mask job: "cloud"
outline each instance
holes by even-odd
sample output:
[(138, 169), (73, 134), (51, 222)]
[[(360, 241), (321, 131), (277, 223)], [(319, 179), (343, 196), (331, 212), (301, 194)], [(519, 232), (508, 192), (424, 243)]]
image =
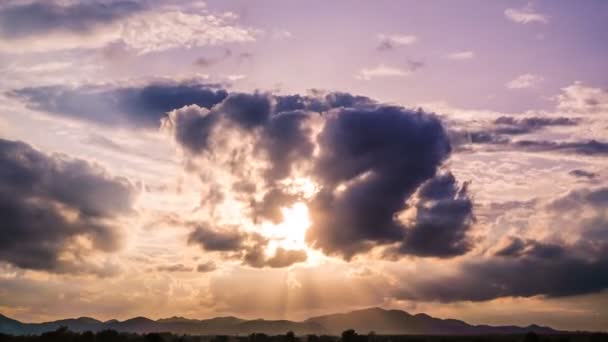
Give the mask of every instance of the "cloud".
[(577, 169), (570, 171), (569, 174), (575, 177), (581, 178), (592, 179), (596, 177), (598, 175), (595, 173), (580, 169)]
[(397, 107), (380, 107), (372, 109), (343, 108), (329, 115), (317, 140), (322, 149), (314, 167), (321, 189), (310, 202), (312, 225), (307, 232), (307, 239), (311, 245), (322, 250), (327, 254), (338, 254), (348, 259), (358, 253), (364, 252), (378, 245), (400, 242), (406, 234), (406, 225), (396, 219), (396, 215), (405, 209), (405, 202), (421, 183), (434, 176), (438, 166), (449, 155), (450, 149), (448, 138), (439, 120), (434, 116)]
[[(544, 216), (548, 226), (554, 229), (545, 241), (536, 238), (508, 236), (492, 249), (490, 254), (477, 259), (464, 262), (455, 270), (411, 278), (395, 294), (403, 299), (448, 302), (457, 301), (483, 301), (503, 297), (529, 297), (533, 296), (560, 297), (594, 293), (608, 288), (608, 240), (608, 217), (604, 209), (608, 203), (608, 188), (584, 188), (572, 191), (551, 201), (536, 206), (535, 210), (541, 212)], [(554, 231), (560, 226), (573, 225), (566, 231)]]
[(122, 126), (130, 128), (160, 128), (161, 119), (165, 117), (168, 111), (188, 105), (195, 104), (205, 108), (209, 108), (220, 102), (227, 96), (227, 92), (213, 85), (207, 85), (194, 82), (160, 82), (145, 85), (120, 88), (113, 88), (90, 86), (85, 86), (76, 88), (61, 86), (31, 87), (11, 91), (9, 95), (26, 103), (29, 108), (47, 113), (51, 115), (75, 119), (108, 126)]
[(562, 93), (556, 96), (557, 106), (558, 110), (576, 113), (588, 113), (592, 114), (603, 113), (608, 113), (608, 90), (589, 86), (577, 81), (571, 85), (562, 88)]
[(53, 0), (41, 2), (33, 2), (21, 4), (6, 5), (0, 8), (0, 35), (4, 38), (17, 40), (32, 36), (47, 34), (51, 32), (65, 31), (72, 32), (91, 32), (98, 26), (111, 23), (145, 9), (138, 2), (130, 1), (119, 1), (107, 3), (95, 2), (75, 2), (71, 4), (63, 4)]
[(231, 49), (225, 48), (227, 49), (224, 49), (221, 55), (217, 56), (210, 57), (204, 56), (199, 57), (194, 61), (194, 65), (195, 65), (202, 68), (206, 68), (220, 63), (223, 61), (227, 60), (228, 58), (232, 57), (233, 53)]
[(408, 76), (411, 72), (394, 67), (388, 66), (381, 64), (376, 67), (370, 68), (364, 68), (359, 71), (355, 76), (356, 79), (368, 81), (377, 78), (391, 78), (396, 77), (396, 78)]
[(506, 83), (506, 87), (509, 89), (521, 89), (530, 88), (535, 86), (543, 80), (541, 76), (527, 73), (529, 74), (523, 74), (518, 76), (514, 79)]
[(305, 251), (301, 250), (287, 250), (283, 248), (279, 247), (276, 251), (274, 255), (267, 261), (269, 267), (277, 268), (286, 267), (296, 263), (303, 262), (307, 260), (307, 255)]
[(549, 22), (549, 17), (541, 13), (537, 12), (529, 5), (521, 9), (508, 8), (504, 12), (506, 18), (516, 23), (524, 24), (533, 23), (545, 23), (545, 24)]
[(390, 34), (391, 35), (383, 34), (379, 34), (378, 37), (379, 43), (376, 50), (383, 51), (391, 50), (397, 47), (409, 45), (413, 44), (419, 39), (414, 35)]
[(3, 233), (0, 239), (0, 259), (21, 268), (40, 270), (63, 273), (91, 273), (106, 274), (109, 267), (89, 262), (85, 257), (96, 252), (113, 252), (119, 248), (121, 240), (121, 230), (117, 219), (132, 212), (136, 192), (133, 186), (125, 179), (110, 176), (98, 166), (79, 159), (73, 159), (63, 155), (46, 155), (24, 143), (5, 140), (0, 140), (0, 210), (2, 221)]
[(189, 48), (199, 46), (211, 46), (226, 43), (250, 42), (255, 40), (256, 31), (233, 24), (236, 18), (232, 13), (212, 13), (202, 8), (197, 9), (191, 8), (186, 11), (175, 6), (145, 6), (138, 2), (131, 1), (89, 2), (36, 1), (29, 3), (15, 3), (0, 7), (0, 36), (2, 40), (0, 51), (19, 53), (31, 51), (40, 52), (73, 49), (89, 49), (121, 44), (139, 54), (154, 52), (175, 48)]
[(466, 182), (462, 187), (458, 187), (454, 176), (450, 172), (438, 175), (422, 184), (410, 201), (408, 209), (404, 212), (403, 216), (411, 215), (410, 222), (406, 223), (407, 231), (403, 240), (397, 248), (388, 249), (387, 254), (405, 254), (421, 256), (450, 257), (464, 254), (472, 248), (473, 242), (467, 234), (474, 221), (472, 201), (468, 195)]
[(477, 144), (505, 145), (505, 147), (511, 143), (511, 136), (528, 134), (540, 131), (549, 127), (573, 127), (578, 125), (583, 121), (578, 117), (571, 117), (547, 115), (548, 116), (511, 116), (503, 115), (498, 117), (481, 129), (474, 130), (470, 132), (463, 130), (451, 130), (451, 136), (452, 142), (457, 145), (468, 144), (468, 143)]
[(196, 269), (197, 271), (203, 273), (212, 272), (217, 269), (216, 263), (212, 261), (208, 261), (198, 265)]
[(474, 144), (491, 144), (495, 147), (506, 150), (513, 150), (529, 152), (556, 152), (592, 156), (602, 156), (608, 154), (608, 143), (595, 140), (581, 141), (560, 141), (538, 140), (517, 140), (513, 141), (504, 135), (496, 134), (485, 132), (473, 132), (469, 134), (470, 142)]
[(247, 234), (235, 228), (215, 229), (200, 226), (191, 232), (188, 238), (188, 243), (197, 243), (204, 249), (208, 251), (238, 251), (251, 237)]
[(445, 56), (445, 58), (453, 60), (466, 60), (471, 59), (475, 57), (475, 55), (473, 51), (468, 50), (466, 51), (462, 51), (450, 53)]
[(160, 272), (192, 272), (193, 269), (182, 264), (173, 264), (169, 265), (162, 265), (157, 267), (156, 270)]
[(516, 149), (524, 150), (532, 152), (559, 151), (558, 152), (570, 153), (593, 156), (594, 155), (604, 155), (608, 154), (608, 143), (594, 140), (585, 141), (565, 142), (541, 141), (521, 140), (513, 143)]
[[(451, 151), (449, 138), (440, 120), (433, 114), (380, 104), (368, 98), (342, 93), (313, 93), (307, 96), (296, 95), (276, 96), (265, 93), (234, 93), (209, 110), (194, 105), (170, 112), (163, 125), (183, 150), (191, 171), (198, 172), (228, 197), (221, 199), (240, 206), (253, 225), (263, 222), (279, 223), (282, 218), (281, 209), (300, 201), (307, 205), (312, 225), (305, 236), (308, 244), (328, 254), (338, 255), (347, 259), (378, 246), (402, 245), (392, 253), (392, 258), (405, 254), (446, 257), (462, 254), (469, 250), (468, 230), (473, 221), (472, 206), (465, 187), (459, 189), (452, 174), (441, 176), (433, 181), (444, 185), (442, 198), (419, 197), (416, 205), (406, 203), (426, 181), (434, 179), (436, 172)], [(231, 230), (212, 233), (205, 229), (200, 238), (192, 237), (204, 246), (217, 240), (216, 235), (227, 238), (230, 250), (244, 245), (249, 238)], [(269, 263), (262, 256), (264, 244), (257, 244), (245, 259), (249, 265)], [(410, 206), (418, 208), (409, 223), (395, 218)], [(289, 183), (303, 177), (313, 186), (306, 191)], [(435, 235), (431, 243), (425, 239), (426, 234)]]
[(230, 81), (234, 82), (240, 80), (245, 79), (247, 76), (243, 74), (229, 74), (231, 75), (226, 75), (225, 78)]
[[(268, 244), (268, 239), (257, 233), (251, 232), (246, 232), (235, 227), (210, 228), (205, 226), (197, 226), (190, 234), (188, 238), (189, 244), (197, 244), (206, 251), (213, 252), (222, 252), (225, 257), (241, 260), (242, 264), (257, 268), (269, 267), (274, 268), (281, 268), (290, 266), (296, 263), (307, 261), (307, 255), (305, 251), (301, 250), (288, 250), (278, 247), (273, 256), (268, 257), (265, 250)], [(206, 265), (198, 272), (207, 272), (206, 267), (212, 265)]]

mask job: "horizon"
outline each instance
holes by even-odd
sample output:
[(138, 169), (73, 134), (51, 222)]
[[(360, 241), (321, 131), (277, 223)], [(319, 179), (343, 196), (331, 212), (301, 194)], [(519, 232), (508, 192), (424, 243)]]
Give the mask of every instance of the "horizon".
[(94, 317), (103, 321), (136, 317), (236, 317), (292, 320), (377, 307), (496, 326), (536, 324), (562, 330), (604, 331), (608, 325), (608, 52), (608, 1), (596, 0), (378, 0), (297, 1), (263, 0), (0, 0), (0, 228), (0, 313), (23, 322), (45, 322), (67, 317)]
[[(163, 320), (180, 319), (200, 321), (211, 320), (221, 318), (233, 318), (251, 321), (259, 320), (276, 321), (282, 319), (270, 319), (262, 317), (250, 317), (252, 318), (233, 316), (213, 316), (197, 318), (182, 316), (172, 316), (155, 318), (141, 315), (119, 319), (113, 318), (105, 320), (90, 316), (79, 316), (59, 318), (52, 321), (40, 321), (36, 322), (32, 321), (26, 322), (19, 322), (24, 323), (46, 323), (71, 319), (92, 319), (102, 323), (105, 323), (113, 321), (123, 322), (139, 318), (148, 319), (157, 322)], [(329, 312), (323, 315), (313, 316), (298, 320), (289, 320), (296, 322), (304, 322), (310, 319), (328, 315), (345, 315), (357, 312), (377, 310), (386, 311), (398, 311), (403, 312), (412, 316), (425, 315), (429, 316), (423, 312), (412, 313), (404, 310), (379, 307), (367, 307), (344, 312)], [(456, 317), (433, 317), (445, 320), (453, 319), (458, 320)], [(0, 312), (0, 315), (10, 319), (15, 319), (5, 315)], [(538, 326), (536, 323), (532, 323), (527, 326)]]

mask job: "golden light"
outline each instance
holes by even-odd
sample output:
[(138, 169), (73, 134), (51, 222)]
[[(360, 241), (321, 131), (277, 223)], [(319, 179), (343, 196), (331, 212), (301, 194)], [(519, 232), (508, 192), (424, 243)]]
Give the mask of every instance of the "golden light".
[(283, 219), (283, 221), (275, 225), (267, 223), (264, 228), (265, 234), (276, 242), (274, 247), (282, 247), (288, 249), (306, 249), (305, 237), (306, 231), (311, 224), (308, 208), (304, 202), (296, 202), (292, 206), (281, 208)]

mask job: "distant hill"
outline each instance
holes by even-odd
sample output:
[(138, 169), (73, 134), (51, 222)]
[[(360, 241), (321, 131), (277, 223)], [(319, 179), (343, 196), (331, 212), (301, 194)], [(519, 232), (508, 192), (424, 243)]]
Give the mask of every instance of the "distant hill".
[(23, 323), (0, 314), (0, 333), (17, 335), (38, 334), (65, 326), (77, 332), (111, 329), (123, 332), (143, 333), (152, 332), (170, 332), (178, 334), (203, 335), (246, 335), (254, 332), (275, 335), (292, 331), (299, 335), (308, 334), (323, 334), (338, 335), (346, 329), (353, 329), (362, 334), (372, 331), (378, 334), (472, 335), (491, 334), (518, 334), (532, 331), (541, 334), (554, 334), (560, 332), (551, 328), (532, 325), (527, 327), (505, 326), (471, 325), (459, 320), (451, 319), (438, 319), (425, 314), (412, 315), (402, 310), (387, 310), (380, 308), (372, 308), (349, 312), (313, 317), (304, 321), (274, 320), (246, 320), (234, 317), (222, 317), (200, 320), (176, 317), (154, 320), (143, 317), (137, 317), (123, 321), (111, 320), (104, 322), (88, 317), (41, 323)]

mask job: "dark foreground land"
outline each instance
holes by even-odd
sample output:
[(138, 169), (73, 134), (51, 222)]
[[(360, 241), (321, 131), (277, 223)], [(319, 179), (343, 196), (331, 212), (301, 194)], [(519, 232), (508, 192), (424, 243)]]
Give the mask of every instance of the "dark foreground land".
[(270, 335), (255, 333), (245, 336), (203, 336), (181, 335), (169, 333), (152, 333), (142, 334), (119, 332), (112, 330), (106, 330), (95, 332), (87, 331), (79, 333), (71, 331), (63, 327), (55, 331), (43, 333), (39, 335), (25, 335), (15, 336), (0, 333), (0, 342), (470, 342), (588, 342), (608, 342), (608, 333), (566, 333), (542, 335), (531, 332), (524, 334), (478, 335), (473, 336), (457, 335), (377, 335), (372, 332), (365, 334), (359, 334), (352, 330), (344, 331), (341, 336), (317, 335), (296, 336), (292, 331), (282, 335)]

